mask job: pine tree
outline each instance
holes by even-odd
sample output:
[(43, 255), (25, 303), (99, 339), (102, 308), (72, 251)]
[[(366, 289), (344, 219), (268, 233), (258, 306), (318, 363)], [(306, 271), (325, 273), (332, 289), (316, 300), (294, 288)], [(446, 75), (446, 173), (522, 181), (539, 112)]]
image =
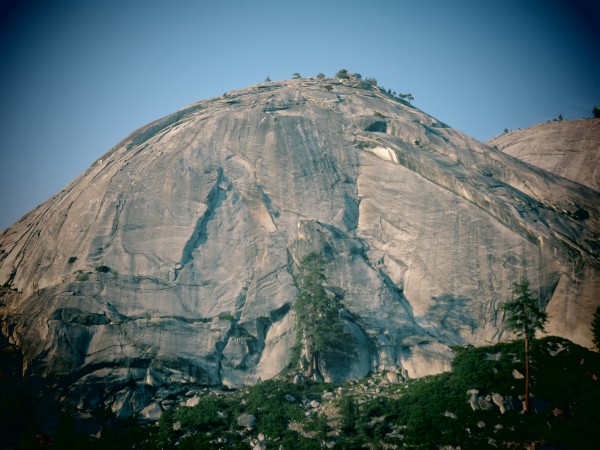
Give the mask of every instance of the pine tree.
[(320, 256), (313, 252), (303, 258), (300, 264), (300, 293), (295, 303), (297, 334), (297, 344), (304, 350), (305, 360), (308, 366), (306, 372), (308, 377), (319, 381), (323, 380), (320, 368), (320, 357), (323, 352), (336, 350), (343, 342), (348, 340), (348, 335), (344, 331), (339, 316), (340, 304), (334, 299), (330, 299), (325, 291), (324, 284), (326, 279), (324, 273), (324, 262)]
[(530, 289), (530, 282), (525, 279), (520, 282), (514, 283), (513, 290), (513, 300), (504, 304), (503, 308), (507, 313), (505, 320), (505, 327), (524, 339), (525, 347), (525, 412), (529, 412), (529, 386), (530, 382), (529, 369), (529, 352), (530, 344), (535, 340), (535, 335), (538, 330), (543, 331), (547, 318), (547, 313), (538, 306), (538, 299), (534, 297)]

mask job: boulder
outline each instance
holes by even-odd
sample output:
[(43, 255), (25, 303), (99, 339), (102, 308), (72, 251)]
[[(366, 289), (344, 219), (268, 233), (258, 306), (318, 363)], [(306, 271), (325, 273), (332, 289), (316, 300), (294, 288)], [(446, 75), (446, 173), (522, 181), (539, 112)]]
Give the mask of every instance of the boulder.
[(149, 421), (158, 421), (162, 414), (162, 408), (157, 402), (153, 402), (140, 411), (140, 418)]
[(516, 369), (515, 368), (512, 372), (513, 377), (516, 379), (524, 379), (524, 375), (523, 375)]
[(186, 402), (185, 400), (184, 406), (191, 407), (197, 406), (200, 403), (201, 399), (201, 398), (197, 396), (193, 396), (195, 397), (189, 398)]
[(254, 415), (244, 413), (237, 417), (236, 421), (238, 426), (239, 427), (244, 428), (248, 428), (250, 429), (255, 427), (257, 419)]

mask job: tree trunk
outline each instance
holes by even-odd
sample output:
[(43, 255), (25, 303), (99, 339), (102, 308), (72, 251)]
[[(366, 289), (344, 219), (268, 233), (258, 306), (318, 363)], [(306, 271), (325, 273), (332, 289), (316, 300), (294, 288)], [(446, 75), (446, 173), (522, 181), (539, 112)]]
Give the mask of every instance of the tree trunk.
[(529, 340), (527, 336), (525, 336), (525, 409), (525, 413), (529, 413)]

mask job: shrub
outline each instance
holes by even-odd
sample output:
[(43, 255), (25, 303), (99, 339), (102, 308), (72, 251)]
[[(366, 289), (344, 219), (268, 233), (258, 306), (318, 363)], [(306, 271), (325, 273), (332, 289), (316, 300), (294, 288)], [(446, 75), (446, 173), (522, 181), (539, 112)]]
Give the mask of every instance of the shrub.
[(233, 315), (230, 313), (220, 313), (219, 315), (219, 319), (222, 320), (233, 321), (234, 319)]
[(292, 74), (292, 79), (300, 79), (301, 77), (301, 75), (297, 72)]
[(77, 257), (76, 256), (73, 256), (69, 257), (69, 258), (67, 262), (69, 264), (73, 264), (77, 259)]
[(226, 417), (223, 413), (219, 414), (220, 407), (224, 406), (219, 399), (207, 398), (209, 399), (204, 399), (197, 405), (193, 407), (187, 407), (179, 409), (175, 415), (175, 419), (180, 421), (183, 427), (187, 428), (191, 428), (197, 431), (207, 430), (221, 426), (227, 423)]
[(88, 281), (89, 277), (88, 273), (84, 273), (84, 272), (80, 270), (76, 272), (76, 281), (82, 282), (84, 281)]
[(341, 70), (337, 72), (335, 76), (336, 78), (345, 79), (349, 79), (349, 75), (347, 70), (345, 69), (341, 69)]
[(319, 72), (316, 76), (317, 79), (324, 79), (325, 77), (325, 75), (321, 72)]
[(107, 273), (111, 272), (111, 268), (105, 265), (95, 266), (95, 271), (101, 273)]

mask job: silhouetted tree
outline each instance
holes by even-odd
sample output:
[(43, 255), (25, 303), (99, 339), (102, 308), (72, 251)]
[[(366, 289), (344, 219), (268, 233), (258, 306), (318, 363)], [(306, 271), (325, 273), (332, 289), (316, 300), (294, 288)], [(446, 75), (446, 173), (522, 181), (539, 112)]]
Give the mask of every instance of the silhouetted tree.
[(267, 76), (264, 81), (267, 82), (271, 82), (271, 80), (269, 76)]
[(301, 75), (297, 72), (292, 74), (292, 79), (300, 79), (301, 77)]
[(325, 78), (325, 74), (324, 74), (321, 72), (319, 72), (316, 76), (317, 79), (323, 79)]
[(543, 331), (547, 318), (547, 313), (540, 308), (538, 304), (538, 300), (530, 290), (530, 282), (525, 279), (520, 282), (514, 283), (513, 290), (513, 299), (502, 306), (507, 315), (505, 319), (505, 327), (524, 339), (525, 347), (525, 412), (529, 412), (529, 386), (530, 382), (529, 371), (529, 352), (530, 344), (535, 340), (535, 335), (538, 330)]
[(600, 118), (600, 108), (599, 108), (596, 106), (594, 106), (593, 110), (593, 114), (594, 118)]
[(592, 341), (595, 346), (597, 350), (600, 350), (600, 306), (597, 307), (593, 315), (593, 320), (591, 325), (591, 329), (593, 336)]

